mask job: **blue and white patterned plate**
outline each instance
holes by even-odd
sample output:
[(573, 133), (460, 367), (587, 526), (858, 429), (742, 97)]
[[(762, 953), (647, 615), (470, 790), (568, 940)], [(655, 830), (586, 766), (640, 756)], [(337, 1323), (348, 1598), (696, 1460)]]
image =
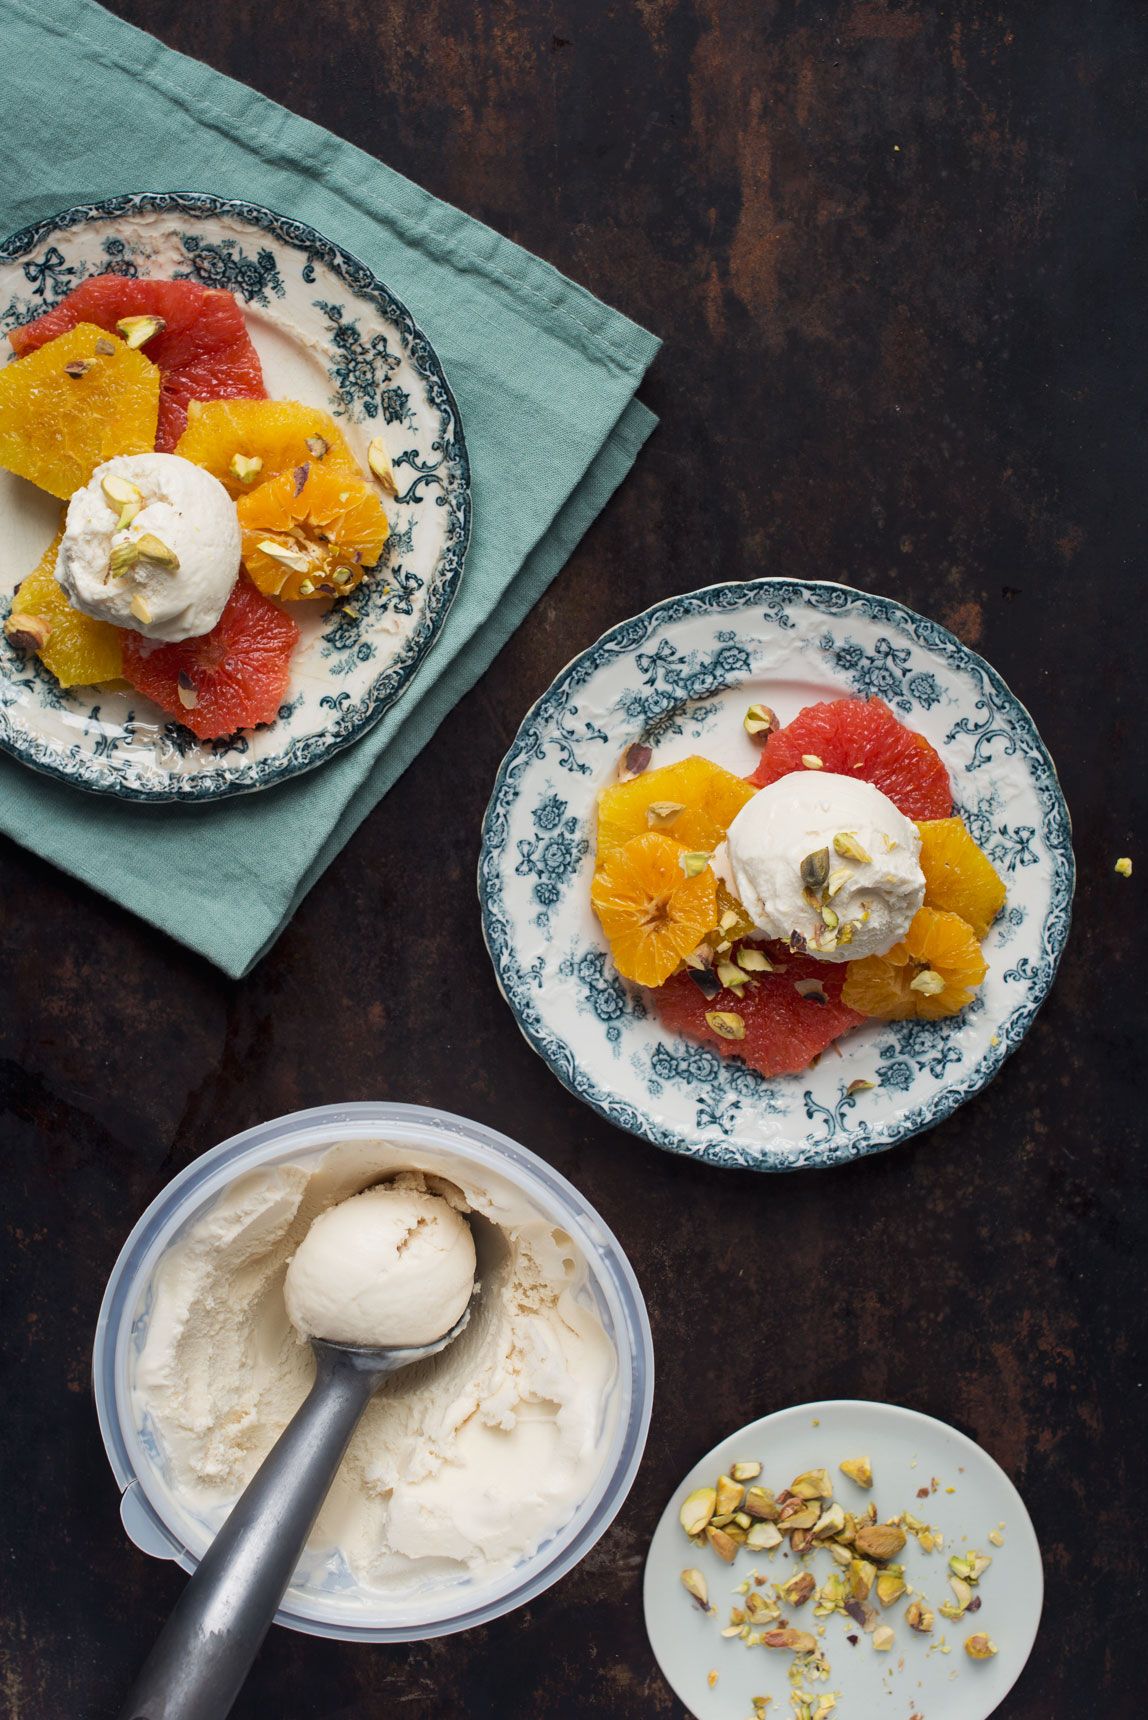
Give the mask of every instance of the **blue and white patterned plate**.
[[(526, 718), (500, 770), (484, 824), (479, 881), (484, 933), (501, 988), (525, 1036), (566, 1086), (608, 1120), (667, 1149), (723, 1165), (774, 1171), (835, 1164), (884, 1148), (938, 1122), (987, 1083), (1022, 1039), (1052, 982), (1069, 927), (1074, 874), (1069, 815), (1051, 761), (1027, 712), (992, 668), (940, 626), (890, 600), (835, 585), (764, 581), (713, 587), (663, 603), (608, 633), (564, 670)], [(848, 695), (878, 695), (937, 748), (949, 768), (958, 812), (1007, 883), (1008, 900), (985, 945), (990, 971), (978, 999), (958, 1016), (942, 1022), (865, 1023), (802, 1075), (766, 1080), (742, 1063), (668, 1033), (615, 971), (589, 900), (598, 790), (614, 780), (622, 750), (640, 739), (654, 748), (654, 767), (699, 752), (744, 775), (760, 755), (741, 727), (747, 705), (763, 700), (787, 723), (808, 702)], [(848, 1094), (858, 1078), (876, 1082), (872, 1090)]]
[[(297, 400), (332, 411), (365, 470), (367, 443), (380, 434), (388, 447), (400, 493), (384, 500), (392, 532), (376, 577), (364, 581), (351, 600), (352, 615), (292, 604), (301, 631), (286, 700), (273, 724), (207, 744), (135, 691), (77, 687), (65, 692), (35, 658), (24, 658), (0, 636), (0, 748), (33, 767), (82, 788), (142, 802), (206, 800), (264, 788), (319, 764), (363, 734), (401, 694), (444, 621), (462, 573), (470, 526), (469, 469), (458, 411), (436, 355), (399, 300), (354, 257), (312, 229), (255, 205), (197, 193), (141, 193), (74, 208), (23, 230), (0, 245), (0, 334), (41, 314), (82, 280), (98, 273), (190, 279), (234, 292), (241, 302), (271, 396)], [(56, 528), (60, 504), (24, 481), (0, 472), (0, 613), (8, 614), (14, 589), (36, 563)]]

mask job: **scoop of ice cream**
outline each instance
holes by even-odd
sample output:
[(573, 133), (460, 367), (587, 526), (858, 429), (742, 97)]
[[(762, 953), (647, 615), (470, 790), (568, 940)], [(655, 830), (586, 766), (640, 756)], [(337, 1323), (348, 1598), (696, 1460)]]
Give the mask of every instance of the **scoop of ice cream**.
[(770, 939), (789, 941), (796, 931), (806, 942), (809, 954), (832, 962), (884, 953), (903, 936), (923, 901), (925, 879), (919, 863), (920, 839), (915, 825), (873, 784), (833, 773), (809, 770), (792, 773), (761, 789), (738, 813), (713, 864), (753, 918), (759, 931)]
[(314, 1221), (288, 1267), (283, 1291), (289, 1318), (301, 1335), (361, 1346), (414, 1346), (430, 1343), (449, 1331), (464, 1311), (472, 1293), (477, 1259), (472, 1234), (464, 1217), (438, 1195), (394, 1185), (378, 1185), (327, 1209)]
[(157, 640), (175, 642), (210, 632), (218, 621), (239, 573), (241, 540), (235, 505), (218, 479), (178, 455), (159, 453), (118, 456), (96, 468), (90, 482), (71, 497), (54, 573), (75, 609)]

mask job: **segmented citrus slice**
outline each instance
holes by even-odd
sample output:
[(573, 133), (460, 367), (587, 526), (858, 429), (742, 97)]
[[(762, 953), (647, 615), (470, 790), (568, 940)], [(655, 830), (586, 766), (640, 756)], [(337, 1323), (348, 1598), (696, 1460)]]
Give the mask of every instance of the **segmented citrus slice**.
[[(173, 451), (185, 427), (189, 401), (265, 396), (261, 365), (248, 334), (244, 315), (232, 294), (187, 280), (168, 281), (107, 274), (90, 278), (64, 297), (47, 314), (9, 333), (13, 349), (20, 358), (81, 321), (115, 332), (122, 319), (137, 319), (130, 337), (163, 374), (154, 446), (161, 451)], [(148, 335), (146, 323), (160, 324)]]
[(668, 835), (692, 851), (711, 852), (724, 838), (729, 824), (755, 791), (751, 784), (701, 756), (691, 756), (683, 761), (651, 770), (629, 781), (610, 785), (598, 794), (597, 861), (599, 865), (617, 847), (651, 828)]
[(324, 410), (288, 400), (236, 399), (189, 403), (187, 426), (174, 452), (211, 472), (236, 499), (285, 471), (313, 461), (328, 471), (341, 470), (359, 479), (362, 475), (336, 421)]
[(63, 522), (36, 568), (22, 583), (13, 600), (11, 616), (17, 622), (24, 616), (33, 616), (47, 625), (47, 640), (36, 653), (62, 686), (95, 685), (122, 677), (122, 633), (119, 628), (74, 609), (54, 575), (55, 561), (64, 530)]
[(0, 368), (0, 464), (64, 500), (89, 481), (96, 466), (116, 455), (149, 452), (155, 438), (161, 378), (159, 370), (144, 356), (94, 324), (81, 322), (21, 362)]
[(314, 458), (260, 486), (237, 502), (244, 566), (261, 591), (287, 599), (321, 599), (349, 593), (378, 561), (390, 529), (375, 486), (343, 471), (329, 469)]
[(923, 736), (900, 723), (882, 699), (865, 700), (844, 699), (806, 706), (790, 724), (770, 735), (756, 770), (749, 780), (758, 788), (795, 771), (815, 768), (868, 781), (884, 792), (905, 816), (917, 820), (948, 819), (953, 807), (948, 771), (937, 752)]
[(647, 832), (614, 849), (595, 873), (590, 896), (610, 945), (615, 965), (622, 976), (656, 988), (698, 944), (716, 919), (716, 880), (708, 865), (691, 877), (683, 867), (688, 851), (678, 842), (655, 832)]
[(1006, 886), (984, 853), (974, 841), (960, 817), (918, 823), (921, 845), (920, 864), (926, 879), (924, 905), (957, 914), (969, 924), (978, 938), (984, 938), (1006, 899)]
[[(739, 1056), (767, 1078), (799, 1072), (838, 1037), (861, 1023), (863, 1016), (843, 1001), (844, 966), (793, 955), (781, 945), (769, 945), (763, 952), (777, 971), (752, 971), (744, 988), (723, 988), (708, 998), (688, 971), (678, 972), (650, 995), (659, 1018), (669, 1030), (719, 1050), (723, 1056)], [(737, 966), (736, 951), (730, 961)]]
[(988, 970), (972, 927), (954, 913), (923, 907), (915, 916), (904, 940), (882, 956), (872, 956), (847, 964), (842, 1001), (863, 1015), (893, 1021), (914, 1017), (932, 1020), (955, 1014), (970, 1002)]
[(300, 635), (296, 624), (242, 577), (237, 581), (216, 627), (206, 635), (171, 644), (158, 644), (131, 630), (123, 631), (123, 673), (134, 687), (176, 717), (202, 739), (219, 738), (276, 718), (288, 685), (291, 653)]

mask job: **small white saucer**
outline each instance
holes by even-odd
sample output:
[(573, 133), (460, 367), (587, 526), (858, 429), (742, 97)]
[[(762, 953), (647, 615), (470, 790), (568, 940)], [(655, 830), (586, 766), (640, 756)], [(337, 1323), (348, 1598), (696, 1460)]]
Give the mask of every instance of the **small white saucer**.
[[(831, 1669), (827, 1681), (805, 1685), (813, 1694), (839, 1693), (834, 1720), (988, 1720), (1018, 1678), (1033, 1647), (1042, 1611), (1043, 1573), (1036, 1533), (1019, 1494), (1001, 1468), (976, 1444), (941, 1421), (905, 1408), (868, 1401), (830, 1400), (788, 1408), (751, 1423), (717, 1445), (686, 1475), (668, 1503), (651, 1542), (644, 1578), (645, 1619), (651, 1645), (664, 1676), (696, 1720), (753, 1720), (752, 1697), (771, 1696), (766, 1720), (791, 1720), (790, 1655), (720, 1635), (743, 1598), (736, 1589), (754, 1571), (771, 1581), (784, 1581), (802, 1567), (784, 1545), (773, 1554), (740, 1551), (734, 1565), (687, 1541), (677, 1516), (683, 1500), (697, 1487), (710, 1486), (738, 1460), (763, 1463), (760, 1484), (779, 1492), (801, 1473), (824, 1466), (834, 1480), (834, 1499), (858, 1513), (873, 1499), (881, 1522), (905, 1510), (943, 1532), (943, 1549), (926, 1555), (911, 1536), (902, 1555), (906, 1581), (937, 1613), (932, 1635), (920, 1637), (904, 1623), (908, 1595), (881, 1614), (897, 1636), (893, 1649), (879, 1653), (853, 1621), (838, 1614), (817, 1620), (811, 1602), (782, 1614), (796, 1628), (815, 1633)], [(940, 1617), (940, 1604), (953, 1601), (948, 1557), (975, 1549), (993, 1558), (976, 1591), (981, 1608), (957, 1622)], [(704, 1614), (683, 1587), (680, 1572), (689, 1566), (703, 1571), (715, 1614)], [(874, 1486), (866, 1492), (840, 1472), (841, 1461), (869, 1456)], [(965, 1637), (986, 1632), (1000, 1649), (992, 1659), (975, 1662), (964, 1653)], [(836, 1568), (824, 1554), (808, 1562), (820, 1584)], [(989, 1542), (990, 1530), (1001, 1535), (1001, 1547)]]

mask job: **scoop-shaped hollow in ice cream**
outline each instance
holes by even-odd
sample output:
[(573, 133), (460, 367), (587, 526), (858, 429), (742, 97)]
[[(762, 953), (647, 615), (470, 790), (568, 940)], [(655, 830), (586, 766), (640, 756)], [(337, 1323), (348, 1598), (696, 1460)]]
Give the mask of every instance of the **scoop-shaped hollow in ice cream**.
[(474, 1287), (477, 1254), (467, 1219), (439, 1195), (404, 1186), (382, 1183), (327, 1209), (315, 1219), (290, 1263), (283, 1288), (289, 1320), (301, 1335), (355, 1346), (408, 1347), (432, 1343), (451, 1329), (466, 1308)]
[(211, 632), (219, 620), (239, 573), (241, 541), (235, 505), (222, 484), (210, 473), (171, 453), (120, 455), (96, 468), (90, 481), (71, 497), (54, 573), (75, 609), (158, 641), (177, 642)]
[(792, 773), (763, 788), (738, 812), (713, 863), (752, 917), (759, 932), (774, 940), (804, 939), (809, 955), (838, 963), (888, 951), (907, 931), (924, 898), (925, 880), (919, 861), (921, 840), (915, 825), (874, 785), (852, 777), (811, 769)]

